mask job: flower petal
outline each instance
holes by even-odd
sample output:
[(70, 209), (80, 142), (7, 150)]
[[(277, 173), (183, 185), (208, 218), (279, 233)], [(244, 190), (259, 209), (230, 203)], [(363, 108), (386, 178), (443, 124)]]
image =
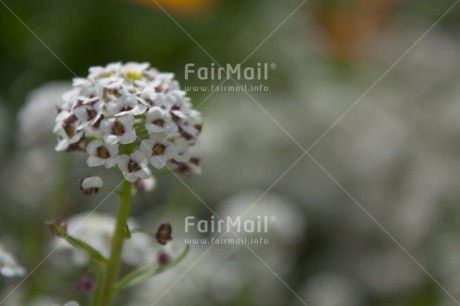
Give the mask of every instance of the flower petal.
[(136, 139), (136, 133), (134, 129), (128, 131), (120, 137), (119, 142), (122, 144), (126, 144), (133, 143)]
[(105, 160), (100, 158), (96, 156), (89, 156), (87, 160), (87, 163), (89, 167), (95, 167), (100, 166), (105, 164)]
[(120, 137), (115, 135), (111, 135), (105, 134), (103, 137), (104, 140), (107, 144), (112, 145), (117, 144), (118, 140), (119, 142)]

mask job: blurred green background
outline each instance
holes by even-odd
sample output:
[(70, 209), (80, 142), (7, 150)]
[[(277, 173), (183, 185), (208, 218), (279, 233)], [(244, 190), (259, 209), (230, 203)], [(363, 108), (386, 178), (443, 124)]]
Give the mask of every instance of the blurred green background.
[[(209, 67), (214, 59), (222, 65), (239, 63), (251, 54), (244, 66), (254, 66), (258, 63), (276, 63), (268, 81), (263, 82), (270, 90), (261, 93), (209, 92), (189, 92), (189, 96), (204, 115), (203, 152), (203, 175), (178, 181), (174, 176), (159, 176), (154, 192), (138, 196), (132, 212), (135, 219), (151, 231), (166, 220), (173, 224), (176, 241), (180, 247), (185, 215), (192, 215), (207, 219), (212, 215), (201, 200), (223, 215), (235, 215), (236, 207), (249, 207), (257, 199), (253, 215), (274, 214), (281, 220), (270, 235), (270, 244), (254, 248), (261, 260), (243, 247), (214, 246), (191, 271), (186, 270), (208, 247), (196, 246), (183, 266), (119, 297), (119, 305), (151, 305), (161, 296), (156, 305), (287, 305), (332, 306), (388, 305), (403, 306), (460, 305), (460, 211), (459, 207), (460, 133), (460, 8), (451, 0), (349, 0), (305, 1), (245, 0), (157, 0), (161, 7), (148, 0), (81, 1), (60, 0), (0, 0), (0, 201), (0, 241), (31, 274), (29, 278), (0, 278), (0, 305), (50, 305), (74, 299), (85, 305), (85, 295), (77, 292), (74, 283), (91, 268), (74, 266), (66, 253), (57, 252), (42, 262), (53, 246), (43, 220), (63, 219), (92, 209), (106, 197), (102, 194), (90, 199), (79, 194), (78, 179), (92, 174), (79, 154), (54, 154), (55, 141), (52, 132), (54, 109), (75, 75), (85, 76), (89, 67), (120, 61), (149, 62), (163, 72), (174, 72), (182, 86), (219, 84), (214, 81), (185, 80), (184, 68), (187, 63)], [(114, 213), (113, 197), (97, 210), (103, 213)], [(300, 146), (310, 151), (315, 160), (303, 155)], [(115, 186), (118, 177), (107, 179)], [(175, 284), (184, 271), (188, 272)]]

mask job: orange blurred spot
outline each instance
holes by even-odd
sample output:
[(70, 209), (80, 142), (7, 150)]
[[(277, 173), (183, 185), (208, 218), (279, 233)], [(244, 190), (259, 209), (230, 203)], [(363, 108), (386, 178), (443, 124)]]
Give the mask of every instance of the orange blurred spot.
[(216, 0), (130, 0), (130, 1), (150, 7), (160, 10), (162, 8), (171, 13), (181, 15), (198, 15), (206, 12), (213, 8), (215, 4)]
[(389, 25), (393, 23), (397, 0), (347, 0), (340, 5), (323, 7), (318, 7), (315, 12), (316, 20), (322, 29), (327, 41), (328, 49), (334, 57), (344, 60), (349, 60), (357, 55), (361, 55), (369, 51), (368, 45), (372, 40), (377, 38), (379, 33)]

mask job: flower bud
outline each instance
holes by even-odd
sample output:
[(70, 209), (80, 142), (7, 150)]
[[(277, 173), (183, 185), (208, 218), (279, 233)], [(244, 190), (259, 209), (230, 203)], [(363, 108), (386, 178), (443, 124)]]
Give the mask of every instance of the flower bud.
[(62, 236), (58, 233), (61, 232), (67, 232), (67, 226), (65, 223), (56, 221), (51, 221), (46, 223), (47, 227), (48, 226), (53, 237), (58, 237)]
[(171, 259), (170, 255), (166, 252), (162, 250), (157, 255), (157, 261), (159, 265), (163, 265), (168, 264), (171, 260)]
[(101, 178), (96, 176), (97, 177), (89, 177), (82, 180), (80, 186), (81, 191), (86, 195), (96, 194), (103, 185), (103, 182)]
[(92, 277), (89, 273), (85, 273), (81, 278), (77, 284), (76, 287), (79, 292), (84, 293), (89, 293), (94, 291), (96, 286), (95, 283), (94, 279)]
[(172, 240), (172, 235), (171, 237), (172, 229), (172, 228), (170, 224), (169, 223), (165, 223), (160, 225), (155, 235), (157, 242), (162, 245), (166, 245), (168, 241)]
[(149, 177), (151, 178), (143, 179), (138, 179), (134, 184), (135, 191), (138, 193), (142, 193), (151, 191), (155, 188), (156, 184), (156, 181), (154, 177)]

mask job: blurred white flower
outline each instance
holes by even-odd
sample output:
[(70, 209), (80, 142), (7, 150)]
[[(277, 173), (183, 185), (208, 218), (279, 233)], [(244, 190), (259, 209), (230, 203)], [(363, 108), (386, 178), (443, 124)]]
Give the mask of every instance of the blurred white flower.
[(301, 291), (300, 295), (304, 301), (310, 305), (333, 306), (356, 306), (365, 305), (363, 293), (356, 282), (340, 274), (325, 272), (314, 276), (305, 283)]
[[(243, 216), (241, 222), (248, 220), (257, 220), (261, 217), (268, 217), (269, 220), (267, 238), (275, 245), (293, 245), (300, 242), (305, 235), (306, 227), (306, 220), (304, 216), (304, 212), (297, 206), (285, 197), (271, 193), (264, 194), (264, 190), (249, 190), (251, 191), (242, 192), (222, 202), (219, 206), (217, 213), (223, 219), (229, 217), (233, 218)], [(258, 233), (252, 233), (252, 235), (258, 235)]]
[(26, 101), (19, 111), (17, 117), (19, 125), (19, 132), (18, 139), (21, 146), (29, 146), (42, 143), (46, 139), (50, 139), (50, 132), (53, 128), (53, 123), (57, 112), (57, 108), (62, 104), (62, 97), (64, 93), (71, 89), (71, 84), (67, 82), (49, 82), (37, 88), (28, 95)]
[(32, 297), (28, 297), (26, 293), (26, 288), (22, 288), (18, 288), (14, 295), (13, 295), (5, 301), (5, 306), (15, 306), (19, 305), (30, 306), (42, 306), (59, 305), (59, 306), (63, 305), (57, 297), (44, 294), (40, 294)]
[[(219, 198), (222, 194), (235, 193), (250, 186), (254, 188), (258, 186), (270, 186), (296, 159), (300, 154), (287, 136), (267, 116), (263, 111), (246, 99), (235, 99), (234, 93), (220, 94), (220, 100), (208, 108), (208, 119), (206, 123), (207, 128), (203, 130), (201, 138), (203, 144), (201, 148), (207, 171), (206, 177), (201, 177), (197, 180), (206, 180), (202, 185), (206, 185), (212, 182), (213, 188), (207, 192)], [(280, 110), (273, 109), (268, 103), (263, 105), (271, 114), (280, 114)], [(287, 112), (293, 108), (286, 108), (286, 104), (277, 103)], [(251, 118), (251, 120), (240, 120), (240, 118)], [(232, 165), (232, 169), (228, 172), (228, 165)], [(225, 173), (226, 179), (222, 180), (223, 173)], [(257, 169), (257, 171), (248, 171), (248, 169)], [(295, 114), (288, 114), (291, 118)], [(266, 102), (265, 98), (260, 100)]]
[[(207, 254), (194, 265), (193, 264), (206, 249), (198, 246), (193, 246), (185, 259), (175, 267), (144, 283), (137, 287), (128, 304), (140, 306), (149, 306), (158, 300), (158, 303), (165, 306), (182, 305), (202, 305), (210, 302), (209, 291), (212, 279), (212, 275), (221, 269), (219, 259), (210, 253)], [(174, 257), (185, 247), (179, 244), (168, 243), (164, 251)], [(192, 269), (187, 269), (193, 265)], [(174, 284), (173, 288), (169, 289)]]
[[(114, 230), (115, 222), (115, 218), (110, 215), (101, 214), (96, 212), (90, 213), (85, 212), (74, 216), (70, 218), (65, 222), (67, 225), (67, 232), (71, 235), (79, 239), (84, 241), (97, 250), (104, 256), (109, 257), (111, 238)], [(139, 234), (133, 234), (131, 238), (126, 240), (123, 248), (122, 259), (126, 264), (133, 265), (144, 264), (155, 260), (154, 246), (156, 242), (147, 235)], [(85, 265), (88, 261), (88, 257), (83, 253), (73, 247), (61, 238), (57, 238), (52, 244), (60, 250), (69, 250), (72, 254), (72, 260), (75, 265)], [(135, 229), (139, 228), (135, 221), (129, 220), (128, 225), (131, 229)]]
[[(265, 266), (265, 263), (283, 279), (292, 272), (298, 255), (296, 251), (306, 233), (307, 222), (303, 211), (286, 197), (272, 193), (264, 194), (264, 190), (250, 190), (236, 195), (220, 203), (216, 212), (219, 217), (223, 219), (230, 217), (234, 220), (242, 215), (240, 222), (263, 220), (267, 217), (267, 232), (237, 233), (241, 237), (250, 237), (254, 239), (266, 239), (269, 244), (257, 244), (249, 245), (249, 248), (257, 254), (257, 257), (243, 245), (239, 244), (222, 245), (214, 246), (212, 256), (219, 258), (222, 266), (213, 275), (211, 284), (216, 290), (216, 296), (220, 299), (224, 299), (237, 296), (241, 293), (243, 287), (248, 286), (253, 298), (261, 305), (276, 305), (282, 302), (282, 290), (278, 281)], [(233, 233), (228, 233), (222, 238), (236, 238)], [(213, 233), (214, 238), (220, 238), (223, 233)], [(226, 278), (219, 279), (223, 274), (227, 274)], [(222, 291), (224, 287), (228, 287), (228, 291)], [(270, 277), (261, 277), (261, 275), (270, 275)]]
[(57, 296), (48, 295), (40, 293), (31, 297), (26, 294), (26, 288), (18, 288), (13, 295), (3, 302), (5, 306), (19, 306), (17, 305), (26, 306), (79, 306), (79, 304), (73, 301), (71, 301), (64, 303), (61, 298), (55, 297)]
[(422, 270), (413, 263), (411, 259), (406, 256), (401, 250), (397, 249), (387, 250), (383, 249), (376, 251), (369, 251), (364, 254), (357, 254), (353, 256), (356, 261), (348, 266), (353, 268), (357, 277), (365, 284), (366, 291), (378, 296), (384, 297), (397, 294), (403, 290), (409, 291), (419, 286), (423, 286), (423, 280), (425, 276)]
[[(433, 253), (432, 257), (433, 261), (430, 267), (430, 272), (436, 271), (436, 275), (439, 282), (455, 297), (460, 296), (460, 246), (458, 243), (459, 237), (456, 222), (453, 222), (451, 225), (437, 233), (436, 239), (430, 247)], [(440, 296), (439, 306), (445, 306), (452, 305), (452, 301), (450, 297), (444, 294)]]
[(0, 245), (0, 275), (1, 275), (8, 278), (10, 277), (23, 276), (25, 273), (25, 269), (17, 263), (16, 259), (14, 258), (12, 254), (11, 254)]
[(17, 152), (3, 170), (2, 183), (8, 186), (7, 192), (14, 201), (16, 203), (28, 205), (31, 208), (40, 208), (41, 206), (37, 204), (47, 199), (56, 182), (60, 164), (53, 151), (42, 147), (36, 147), (29, 150)]
[[(78, 303), (74, 301), (71, 301), (66, 303), (62, 306), (79, 306), (79, 305)], [(58, 305), (52, 305), (55, 306), (60, 306)]]
[[(139, 306), (150, 306), (159, 298), (158, 304), (166, 306), (171, 305), (191, 305), (218, 304), (217, 302), (228, 302), (237, 297), (245, 283), (244, 274), (241, 269), (233, 269), (232, 261), (227, 255), (216, 251), (216, 246), (207, 252), (208, 245), (191, 245), (188, 254), (179, 264), (144, 283), (134, 288), (128, 304)], [(159, 216), (156, 212), (154, 216), (160, 220), (169, 221), (173, 228), (173, 239), (164, 246), (157, 244), (154, 253), (158, 260), (171, 259), (181, 254), (185, 250), (184, 220), (175, 208)], [(146, 216), (145, 222), (149, 222), (151, 216)], [(174, 288), (168, 289), (174, 282)], [(203, 258), (198, 259), (203, 254)], [(181, 277), (180, 281), (176, 280)]]

